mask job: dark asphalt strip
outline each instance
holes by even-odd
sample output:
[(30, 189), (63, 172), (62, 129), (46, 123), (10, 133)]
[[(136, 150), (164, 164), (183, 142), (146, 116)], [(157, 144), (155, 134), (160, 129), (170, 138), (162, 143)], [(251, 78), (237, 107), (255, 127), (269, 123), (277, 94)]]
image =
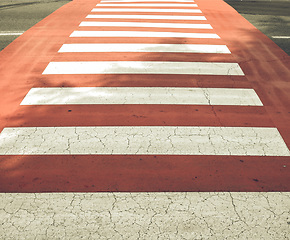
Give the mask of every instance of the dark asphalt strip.
[(258, 29), (266, 35), (273, 41), (289, 55), (290, 55), (290, 38), (286, 38), (290, 36), (290, 14), (289, 16), (290, 8), (290, 1), (245, 1), (227, 0), (223, 0), (231, 6), (238, 12), (246, 19)]

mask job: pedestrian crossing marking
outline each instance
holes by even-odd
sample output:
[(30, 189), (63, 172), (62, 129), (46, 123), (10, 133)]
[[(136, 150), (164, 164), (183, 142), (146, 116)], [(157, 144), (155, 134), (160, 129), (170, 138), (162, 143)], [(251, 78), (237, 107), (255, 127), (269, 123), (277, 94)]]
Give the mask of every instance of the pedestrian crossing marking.
[(209, 24), (193, 24), (185, 23), (187, 24), (173, 23), (155, 23), (135, 22), (107, 22), (87, 21), (83, 21), (85, 22), (81, 22), (79, 26), (92, 27), (98, 26), (99, 27), (138, 27), (157, 28), (179, 28), (198, 29), (212, 29), (212, 26)]
[(126, 127), (123, 126), (119, 127), (33, 127), (5, 128), (0, 135), (0, 155), (52, 155), (56, 154), (65, 155), (160, 155), (227, 155), (250, 156), (290, 156), (289, 151), (281, 136), (276, 128), (240, 127), (208, 127), (154, 126)]
[(221, 38), (216, 34), (212, 33), (192, 33), (170, 32), (159, 32), (139, 31), (75, 31), (69, 36), (72, 37), (137, 37), (150, 38), (148, 37), (155, 38), (202, 38), (213, 39), (217, 39)]
[(201, 10), (197, 9), (159, 9), (147, 8), (149, 9), (143, 8), (93, 8), (92, 12), (152, 12), (161, 13), (165, 12), (170, 13), (168, 12), (175, 13), (202, 13)]
[(107, 7), (111, 6), (116, 7), (114, 6), (121, 7), (123, 6), (128, 7), (197, 7), (197, 4), (169, 4), (165, 3), (159, 4), (152, 3), (148, 4), (142, 4), (138, 3), (134, 4), (123, 4), (125, 3), (117, 4), (110, 4), (100, 3), (96, 5), (99, 7), (103, 7), (103, 6)]
[(74, 44), (63, 44), (59, 51), (63, 53), (65, 52), (69, 53), (70, 52), (84, 52), (88, 53), (99, 52), (158, 52), (163, 53), (167, 52), (184, 53), (213, 53), (226, 54), (230, 54), (230, 50), (228, 49), (226, 45), (221, 45), (199, 44), (130, 44), (121, 43), (115, 44), (108, 44), (80, 43)]
[(86, 18), (91, 19), (153, 19), (172, 20), (200, 20), (202, 21), (207, 19), (203, 16), (181, 16), (163, 15), (98, 15), (100, 14), (96, 15), (89, 14)]
[(74, 88), (67, 87), (65, 88), (32, 88), (21, 103), (21, 105), (45, 105), (68, 104), (167, 104), (190, 105), (225, 105), (248, 106), (263, 106), (259, 98), (253, 89), (221, 88), (187, 88), (153, 87), (72, 87)]
[(192, 3), (195, 1), (191, 0), (103, 0), (100, 2), (106, 2), (104, 3), (111, 2), (188, 2)]

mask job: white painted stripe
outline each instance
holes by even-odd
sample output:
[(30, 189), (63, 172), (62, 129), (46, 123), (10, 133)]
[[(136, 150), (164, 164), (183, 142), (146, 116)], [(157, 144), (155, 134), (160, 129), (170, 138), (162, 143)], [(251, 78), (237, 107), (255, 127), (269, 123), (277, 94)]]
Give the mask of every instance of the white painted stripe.
[(138, 31), (75, 31), (69, 36), (72, 37), (148, 37), (169, 38), (204, 38), (217, 39), (221, 38), (216, 34), (210, 33), (190, 33), (170, 32), (158, 32)]
[(98, 6), (96, 7), (101, 7), (105, 6), (106, 7), (112, 7), (110, 6), (117, 7), (115, 6), (120, 7), (197, 7), (197, 4), (169, 4), (165, 3), (157, 4), (153, 3), (145, 4), (135, 3), (137, 4), (123, 4), (125, 3), (117, 4), (105, 4), (101, 3), (96, 5)]
[[(27, 170), (21, 164), (31, 163), (29, 159), (21, 158), (17, 161), (9, 161), (8, 157), (4, 166), (11, 175), (11, 185), (5, 189), (20, 189), (13, 187), (28, 182), (28, 175), (31, 180), (31, 187), (25, 186), (23, 190), (30, 189), (31, 193), (0, 193), (1, 208), (0, 213), (1, 224), (0, 239), (4, 240), (33, 239), (54, 239), (58, 236), (63, 239), (108, 239), (112, 240), (127, 239), (158, 239), (162, 240), (173, 239), (177, 240), (184, 239), (211, 239), (210, 234), (219, 235), (218, 239), (240, 239), (289, 240), (289, 226), (290, 192), (264, 192), (264, 188), (257, 192), (229, 192), (230, 189), (257, 189), (256, 185), (241, 183), (241, 188), (237, 188), (237, 179), (249, 182), (254, 181), (243, 176), (233, 176), (236, 184), (222, 182), (220, 189), (225, 189), (228, 185), (227, 192), (180, 192), (185, 189), (213, 189), (208, 185), (214, 182), (209, 179), (207, 184), (202, 180), (206, 177), (205, 173), (192, 170), (192, 183), (188, 186), (181, 185), (188, 182), (190, 176), (174, 178), (175, 170), (171, 168), (176, 165), (161, 160), (156, 171), (151, 166), (145, 159), (143, 164), (137, 164), (137, 157), (130, 160), (135, 166), (128, 166), (128, 171), (124, 170), (126, 165), (119, 163), (122, 167), (119, 171), (115, 170), (110, 172), (109, 166), (115, 161), (109, 161), (107, 169), (102, 162), (102, 169), (112, 176), (112, 181), (106, 184), (112, 192), (91, 192), (107, 188), (74, 168), (68, 169), (67, 176), (58, 176), (54, 179), (48, 180), (53, 173), (58, 174), (57, 166), (51, 166), (46, 176), (42, 176), (38, 173)], [(161, 189), (174, 189), (176, 192), (160, 192), (159, 188), (151, 185), (153, 181), (148, 182), (151, 174), (156, 180), (162, 182)], [(100, 168), (88, 170), (87, 165), (91, 161), (85, 161), (79, 164), (82, 168), (88, 171), (90, 175), (101, 172)], [(121, 189), (146, 190), (155, 189), (159, 192), (116, 192)], [(142, 166), (145, 165), (142, 176), (138, 176), (133, 172), (137, 166)], [(258, 186), (265, 185), (263, 178), (268, 182), (268, 177), (260, 173)], [(85, 187), (76, 182), (67, 182), (75, 176), (83, 176), (80, 180)], [(84, 189), (89, 192), (58, 192), (62, 190), (69, 191), (76, 189)], [(156, 172), (162, 172), (162, 164), (164, 164), (164, 176), (156, 176)], [(118, 174), (129, 182), (118, 183), (119, 176)], [(25, 177), (21, 183), (15, 180), (21, 178), (22, 170)], [(95, 179), (106, 179), (107, 176), (96, 176)], [(138, 184), (130, 182), (138, 177)], [(214, 166), (208, 166), (212, 168), (207, 172), (214, 172)], [(70, 163), (66, 161), (60, 166), (66, 166)], [(145, 175), (144, 184), (139, 180)], [(178, 175), (182, 167), (176, 169)], [(281, 167), (281, 171), (285, 172), (288, 170)], [(278, 186), (272, 190), (283, 188)], [(35, 192), (47, 190), (51, 192)], [(2, 190), (8, 185), (2, 185)], [(223, 169), (223, 165), (217, 168)], [(225, 179), (221, 176), (221, 182)], [(271, 187), (265, 186), (266, 190)], [(198, 179), (193, 180), (196, 175)], [(253, 178), (258, 177), (252, 174)], [(224, 171), (228, 173), (229, 169)], [(274, 180), (278, 182), (283, 180)], [(202, 167), (206, 168), (207, 164)]]
[(290, 36), (272, 36), (272, 38), (281, 39), (290, 39)]
[(11, 36), (16, 35), (14, 36), (21, 35), (25, 32), (19, 32), (5, 31), (0, 31), (0, 36)]
[(226, 45), (215, 45), (193, 44), (121, 44), (123, 43), (117, 44), (102, 44), (86, 43), (81, 44), (65, 44), (60, 48), (59, 52), (165, 52), (188, 53), (215, 53), (230, 54), (230, 50), (228, 49)]
[(114, 2), (188, 2), (192, 3), (195, 1), (191, 0), (102, 0), (101, 3)]
[(139, 61), (104, 61), (106, 62), (98, 61), (87, 61), (83, 62), (50, 62), (47, 67), (42, 74), (182, 74), (205, 75), (244, 75), (243, 72), (237, 63), (204, 62), (175, 62)]
[(253, 89), (214, 88), (180, 88), (158, 87), (77, 87), (73, 88), (32, 88), (21, 103), (21, 105), (46, 105), (69, 104), (168, 104), (191, 105), (226, 105), (249, 106), (261, 106), (263, 105)]
[(197, 9), (156, 9), (148, 8), (150, 9), (140, 8), (95, 8), (91, 11), (94, 12), (159, 12), (161, 13), (166, 12), (183, 13), (201, 13), (201, 10)]
[(85, 22), (81, 22), (79, 26), (90, 26), (109, 27), (139, 27), (158, 28), (180, 28), (199, 29), (212, 29), (211, 25), (209, 24), (191, 24), (171, 23), (156, 23), (136, 22), (99, 22), (87, 21), (83, 21)]
[(276, 128), (240, 127), (199, 127), (163, 126), (125, 126), (115, 127), (34, 127), (12, 128), (5, 128), (0, 135), (0, 155), (42, 155), (59, 154), (64, 155), (79, 154), (100, 155), (98, 154), (111, 155), (124, 155), (129, 154), (136, 155), (153, 155), (157, 154), (168, 155), (232, 155), (267, 156), (290, 156), (288, 148)]
[(172, 20), (205, 20), (207, 19), (203, 16), (179, 16), (161, 15), (89, 15), (85, 18), (102, 19), (102, 18), (105, 19), (155, 19)]

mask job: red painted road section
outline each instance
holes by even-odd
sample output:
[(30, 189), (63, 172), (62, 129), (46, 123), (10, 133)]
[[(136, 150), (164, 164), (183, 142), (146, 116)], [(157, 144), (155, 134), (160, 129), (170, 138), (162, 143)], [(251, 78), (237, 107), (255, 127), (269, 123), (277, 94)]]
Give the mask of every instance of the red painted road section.
[[(49, 16), (22, 35), (0, 53), (0, 132), (4, 127), (37, 126), (212, 126), (238, 126), (277, 127), (289, 149), (290, 145), (290, 57), (264, 35), (244, 19), (233, 9), (221, 0), (195, 0), (203, 13), (193, 15), (204, 15), (214, 30), (194, 30), (194, 32), (210, 32), (218, 34), (222, 39), (200, 39), (124, 38), (69, 38), (70, 35), (86, 17), (99, 1), (92, 0), (74, 0)], [(96, 191), (290, 191), (290, 157), (190, 156), (140, 156), (136, 155), (110, 156), (0, 156), (0, 192), (20, 192), (75, 191), (79, 192)], [(214, 87), (254, 88), (265, 107), (205, 106), (135, 105), (104, 105), (92, 106), (86, 105), (62, 106), (20, 106), (21, 101), (32, 87), (63, 87), (73, 87), (103, 86)], [(140, 75), (41, 75), (50, 61), (70, 61), (136, 61), (195, 61), (238, 62), (246, 76)], [(214, 54), (138, 53), (77, 53), (56, 53), (64, 43), (125, 43), (171, 43), (226, 44), (231, 51), (231, 55)], [(135, 28), (123, 28), (123, 30), (138, 30)], [(146, 20), (150, 22), (160, 22), (160, 20)], [(106, 28), (106, 30), (116, 30), (116, 28)], [(159, 31), (154, 28), (149, 31)], [(181, 30), (169, 30), (177, 32)]]

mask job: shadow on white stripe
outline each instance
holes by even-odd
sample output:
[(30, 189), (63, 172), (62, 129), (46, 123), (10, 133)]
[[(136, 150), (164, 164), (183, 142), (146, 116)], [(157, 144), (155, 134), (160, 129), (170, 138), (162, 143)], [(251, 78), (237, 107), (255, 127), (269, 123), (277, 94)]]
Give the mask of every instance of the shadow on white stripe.
[(167, 104), (190, 105), (226, 105), (249, 106), (261, 106), (263, 105), (253, 89), (218, 88), (180, 88), (158, 87), (77, 87), (73, 88), (32, 88), (21, 103), (21, 105), (46, 105), (69, 104)]
[(153, 12), (157, 13), (160, 12), (164, 13), (162, 12), (186, 13), (201, 13), (201, 10), (197, 9), (155, 9), (149, 8), (150, 9), (141, 8), (95, 8), (91, 11), (94, 12)]

